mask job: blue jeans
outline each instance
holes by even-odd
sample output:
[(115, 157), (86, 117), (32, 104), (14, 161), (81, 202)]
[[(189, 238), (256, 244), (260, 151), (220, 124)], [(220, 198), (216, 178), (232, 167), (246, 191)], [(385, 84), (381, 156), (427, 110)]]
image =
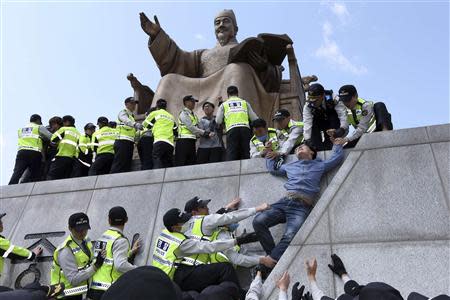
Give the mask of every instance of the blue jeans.
[[(285, 197), (283, 197), (277, 202), (271, 205), (269, 210), (257, 214), (253, 221), (253, 226), (263, 248), (268, 255), (278, 261), (287, 248), (294, 237), (304, 222), (311, 211), (312, 207), (304, 204), (302, 202)], [(281, 223), (286, 223), (285, 231), (279, 243), (276, 245), (270, 232), (269, 228)]]

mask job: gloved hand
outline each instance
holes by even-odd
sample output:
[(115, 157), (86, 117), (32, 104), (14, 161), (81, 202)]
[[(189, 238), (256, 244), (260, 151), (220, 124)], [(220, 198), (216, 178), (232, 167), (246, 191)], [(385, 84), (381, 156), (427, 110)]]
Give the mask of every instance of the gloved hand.
[(94, 265), (96, 269), (99, 269), (102, 265), (105, 259), (106, 254), (106, 250), (101, 250), (103, 251), (99, 252), (96, 258)]
[(281, 155), (276, 159), (274, 167), (275, 170), (279, 170), (282, 165), (285, 161), (285, 156), (283, 155)]
[(250, 233), (246, 233), (246, 230), (244, 230), (244, 231), (241, 235), (236, 237), (236, 241), (237, 245), (241, 245), (255, 242), (259, 240), (255, 232)]
[(336, 138), (343, 137), (345, 133), (345, 129), (343, 128), (338, 128), (335, 132), (333, 137)]
[(332, 254), (331, 257), (333, 264), (334, 265), (328, 264), (328, 266), (332, 272), (341, 277), (343, 274), (347, 274), (347, 272), (343, 263), (341, 259), (336, 254)]
[(205, 130), (203, 134), (203, 137), (207, 138), (208, 136), (209, 138), (210, 131), (209, 130)]
[(312, 294), (309, 292), (307, 292), (304, 296), (303, 294), (302, 300), (313, 300)]
[(292, 300), (302, 300), (303, 294), (305, 287), (303, 284), (298, 290), (298, 287), (300, 283), (298, 282), (297, 282), (293, 285), (292, 290)]
[(139, 123), (136, 122), (134, 125), (134, 128), (138, 130), (143, 130), (143, 125)]

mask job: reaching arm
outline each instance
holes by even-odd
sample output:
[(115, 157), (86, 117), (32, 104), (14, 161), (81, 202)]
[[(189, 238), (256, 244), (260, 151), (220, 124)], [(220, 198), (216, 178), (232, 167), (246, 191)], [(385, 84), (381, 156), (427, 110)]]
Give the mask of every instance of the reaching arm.
[(50, 141), (51, 137), (52, 137), (52, 133), (49, 131), (48, 131), (46, 127), (42, 125), (40, 125), (38, 129), (39, 131), (39, 135), (42, 139), (46, 141)]
[(65, 131), (64, 127), (62, 127), (54, 133), (51, 138), (51, 142), (56, 143), (63, 139), (64, 137), (64, 131)]
[(4, 238), (0, 237), (0, 254), (3, 258), (16, 259), (23, 260), (21, 259), (26, 259), (31, 261), (35, 259), (35, 254), (31, 251), (27, 249), (17, 246), (13, 245), (10, 241)]
[(245, 300), (259, 300), (261, 295), (262, 289), (262, 279), (260, 274), (257, 274), (257, 275), (253, 281), (252, 282), (246, 295)]
[(293, 126), (287, 140), (283, 142), (281, 148), (279, 152), (283, 155), (288, 155), (294, 147), (296, 143), (298, 138), (303, 134), (303, 128), (298, 126)]
[(324, 161), (324, 166), (325, 172), (327, 172), (335, 167), (342, 161), (344, 157), (343, 146), (341, 145), (334, 145), (332, 155), (328, 160)]
[[(259, 264), (260, 260), (260, 256), (252, 255), (247, 255), (237, 252), (234, 247), (224, 250), (223, 253), (227, 257), (232, 264), (243, 267), (250, 268), (255, 266)], [(231, 238), (231, 234), (227, 231), (221, 231), (218, 235), (218, 240), (226, 240)]]
[(250, 104), (250, 103), (247, 102), (248, 112), (249, 117), (250, 121), (253, 121), (259, 118), (252, 108)]
[(223, 104), (219, 106), (218, 109), (216, 117), (216, 123), (219, 125), (223, 123), (224, 113), (224, 111)]
[(59, 253), (58, 262), (65, 275), (69, 281), (72, 286), (77, 286), (82, 282), (88, 280), (95, 272), (94, 266), (92, 265), (85, 269), (79, 270), (77, 265), (73, 253), (68, 249), (70, 248), (64, 247)]
[(126, 111), (125, 110), (121, 110), (123, 111), (120, 111), (118, 116), (118, 120), (124, 124), (131, 127), (135, 127), (134, 126), (136, 122), (130, 119)]
[(373, 104), (370, 102), (365, 102), (362, 107), (362, 111), (367, 113), (366, 115), (361, 118), (357, 127), (353, 133), (350, 137), (347, 137), (350, 142), (359, 138), (365, 133), (366, 133), (369, 127), (370, 122), (373, 116)]
[(278, 170), (275, 170), (275, 160), (266, 158), (266, 166), (268, 170), (270, 173), (271, 174), (275, 176), (286, 176), (287, 174), (286, 169), (285, 171), (285, 167), (284, 163)]
[(205, 234), (211, 233), (217, 229), (217, 227), (231, 224), (236, 223), (249, 217), (256, 214), (256, 208), (248, 208), (246, 209), (242, 209), (227, 213), (221, 214), (213, 214), (205, 216), (202, 223), (202, 229)]
[(313, 122), (313, 116), (309, 107), (309, 105), (307, 102), (304, 106), (303, 111), (303, 118), (304, 126), (303, 131), (304, 139), (307, 140), (311, 139), (312, 126)]
[(180, 119), (183, 124), (194, 134), (198, 136), (202, 135), (206, 132), (205, 131), (194, 125), (193, 125), (188, 112), (185, 110), (183, 110), (180, 114)]
[(149, 129), (153, 127), (155, 122), (155, 118), (154, 114), (151, 113), (144, 121), (142, 124), (144, 128)]
[(235, 246), (237, 240), (231, 239), (222, 241), (220, 240), (212, 241), (214, 242), (196, 240), (192, 239), (185, 239), (180, 245), (176, 251), (176, 255), (180, 257), (183, 256), (187, 256), (193, 254), (204, 254), (202, 253), (209, 254), (219, 252)]
[(347, 110), (344, 104), (340, 101), (339, 100), (335, 106), (335, 110), (337, 113), (338, 117), (340, 121), (340, 128), (342, 128), (346, 130), (346, 132), (348, 132), (349, 126), (347, 118)]
[(261, 151), (258, 151), (257, 148), (251, 140), (250, 143), (250, 157), (253, 158), (257, 158), (261, 157)]
[(124, 273), (128, 271), (132, 270), (136, 268), (136, 266), (130, 263), (129, 263), (128, 259), (129, 251), (129, 243), (127, 239), (123, 238), (118, 238), (114, 243), (112, 248), (114, 264), (115, 267), (119, 272)]

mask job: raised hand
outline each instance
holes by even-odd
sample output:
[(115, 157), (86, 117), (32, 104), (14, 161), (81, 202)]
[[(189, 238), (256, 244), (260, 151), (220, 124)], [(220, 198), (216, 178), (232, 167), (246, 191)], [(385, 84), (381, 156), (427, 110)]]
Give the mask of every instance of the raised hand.
[(332, 272), (341, 277), (342, 275), (347, 274), (347, 272), (343, 263), (339, 256), (338, 256), (335, 254), (333, 254), (332, 256), (331, 254), (332, 264), (329, 264), (328, 266)]
[(145, 33), (146, 33), (153, 39), (154, 39), (161, 29), (159, 22), (155, 14), (154, 19), (154, 23), (151, 21), (149, 19), (145, 14), (146, 13), (141, 12), (140, 15), (140, 19), (141, 27)]
[(291, 299), (294, 300), (302, 300), (303, 294), (305, 287), (303, 284), (300, 288), (298, 288), (299, 284), (299, 282), (296, 282), (293, 286), (292, 291), (292, 295)]
[(310, 261), (305, 261), (306, 271), (307, 271), (307, 275), (310, 281), (315, 281), (316, 279), (317, 266), (317, 262), (316, 258), (314, 258)]
[(282, 276), (277, 282), (277, 286), (280, 290), (285, 291), (287, 291), (290, 283), (290, 277), (288, 271), (284, 272)]

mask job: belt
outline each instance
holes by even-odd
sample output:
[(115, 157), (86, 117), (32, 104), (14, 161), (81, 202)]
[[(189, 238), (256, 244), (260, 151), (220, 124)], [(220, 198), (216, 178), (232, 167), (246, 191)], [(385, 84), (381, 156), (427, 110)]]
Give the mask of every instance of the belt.
[(314, 206), (313, 203), (313, 199), (303, 195), (296, 193), (288, 192), (286, 197), (292, 200), (294, 200), (302, 203), (306, 205), (307, 206)]

